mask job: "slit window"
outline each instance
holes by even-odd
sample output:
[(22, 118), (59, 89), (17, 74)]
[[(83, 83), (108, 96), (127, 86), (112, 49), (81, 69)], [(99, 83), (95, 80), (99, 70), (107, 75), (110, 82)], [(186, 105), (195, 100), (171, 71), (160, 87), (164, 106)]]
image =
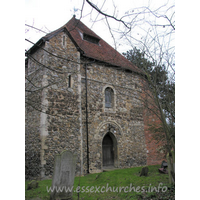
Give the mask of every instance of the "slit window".
[(108, 108), (112, 108), (113, 104), (113, 90), (110, 88), (106, 88), (105, 91), (105, 107)]
[(65, 47), (66, 41), (65, 42), (66, 38), (67, 37), (63, 36), (63, 40), (62, 43), (63, 47)]
[(68, 87), (71, 88), (72, 86), (72, 80), (71, 75), (69, 75), (68, 80)]

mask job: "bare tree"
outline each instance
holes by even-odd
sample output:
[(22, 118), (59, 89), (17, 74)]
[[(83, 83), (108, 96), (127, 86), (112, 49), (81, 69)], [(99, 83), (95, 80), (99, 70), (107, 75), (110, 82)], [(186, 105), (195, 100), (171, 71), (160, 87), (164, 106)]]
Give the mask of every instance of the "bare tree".
[[(121, 39), (125, 39), (126, 43), (133, 49), (135, 47), (139, 48), (145, 54), (145, 58), (149, 59), (154, 65), (154, 70), (162, 66), (164, 71), (168, 71), (168, 80), (163, 80), (164, 84), (162, 87), (165, 87), (167, 90), (167, 85), (171, 83), (175, 84), (175, 48), (174, 44), (175, 34), (175, 6), (173, 2), (171, 4), (167, 3), (159, 7), (152, 9), (150, 7), (146, 7), (132, 8), (126, 12), (124, 16), (118, 18), (116, 14), (111, 15), (103, 11), (96, 5), (90, 1), (86, 0), (89, 5), (102, 16), (103, 16), (107, 24), (112, 37), (117, 33), (121, 35)], [(157, 84), (158, 73), (150, 74), (148, 70), (148, 66), (144, 66), (143, 70), (144, 70), (146, 76), (146, 80), (148, 84), (143, 84), (146, 86), (142, 89), (148, 97), (149, 104), (148, 109), (149, 109), (159, 116), (160, 121), (161, 119), (162, 125), (161, 130), (164, 132), (169, 154), (171, 154), (172, 148), (175, 152), (175, 139), (174, 135), (175, 117), (175, 107), (174, 100), (175, 90), (168, 90), (170, 94), (165, 97), (165, 105), (160, 96), (161, 92), (161, 88)], [(112, 23), (107, 20), (111, 19), (115, 21), (124, 26), (117, 30), (112, 27)], [(170, 162), (172, 171), (171, 172), (173, 178), (175, 181), (175, 173), (172, 164)]]

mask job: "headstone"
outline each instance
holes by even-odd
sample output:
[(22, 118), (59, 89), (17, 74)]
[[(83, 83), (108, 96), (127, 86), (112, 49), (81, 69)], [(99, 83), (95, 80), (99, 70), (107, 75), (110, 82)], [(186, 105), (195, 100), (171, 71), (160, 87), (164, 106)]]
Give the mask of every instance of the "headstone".
[(167, 162), (166, 161), (162, 161), (161, 168), (165, 168), (165, 170), (168, 166)]
[(72, 199), (73, 192), (74, 191), (70, 189), (73, 187), (75, 174), (76, 164), (76, 156), (74, 155), (69, 151), (64, 151), (60, 154), (55, 156), (54, 172), (53, 175), (52, 185), (51, 189), (54, 189), (51, 193), (50, 199), (53, 200), (68, 200)]
[(34, 180), (33, 180), (29, 183), (28, 184), (27, 190), (34, 189), (36, 189), (38, 186), (38, 181)]
[(167, 171), (168, 163), (166, 161), (162, 161), (161, 168), (160, 168), (157, 170), (161, 173), (168, 174), (168, 169)]
[(141, 171), (140, 176), (147, 176), (148, 175), (148, 171), (149, 171), (148, 167), (143, 167)]

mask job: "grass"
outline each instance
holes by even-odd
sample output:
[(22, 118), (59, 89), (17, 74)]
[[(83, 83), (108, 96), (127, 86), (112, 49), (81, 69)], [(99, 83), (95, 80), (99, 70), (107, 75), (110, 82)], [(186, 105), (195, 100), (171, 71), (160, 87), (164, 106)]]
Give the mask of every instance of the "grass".
[[(165, 186), (169, 186), (168, 181), (168, 174), (160, 174), (158, 171), (159, 165), (155, 165), (153, 166), (149, 166), (149, 172), (147, 177), (142, 176), (141, 178), (139, 175), (142, 167), (137, 167), (126, 169), (120, 169), (107, 172), (104, 172), (96, 174), (90, 174), (80, 178), (80, 187), (79, 199), (90, 200), (100, 200), (115, 199), (119, 200), (130, 199), (134, 200), (141, 199), (144, 194), (142, 194), (142, 189), (147, 191), (152, 190), (152, 186), (158, 188), (159, 184), (162, 183), (162, 187)], [(49, 199), (51, 193), (48, 193), (46, 188), (51, 186), (52, 180), (44, 180), (39, 182), (39, 187), (31, 190), (27, 190), (27, 186), (30, 181), (26, 181), (25, 186), (25, 196), (27, 200), (33, 198), (39, 198), (43, 200)], [(74, 184), (74, 190), (78, 189), (79, 177), (75, 177)], [(146, 197), (151, 198), (156, 196), (155, 192), (150, 192), (146, 193)], [(78, 193), (73, 191), (73, 199), (78, 199)], [(113, 191), (113, 186), (115, 190), (118, 188), (118, 192), (110, 191), (109, 186)], [(119, 193), (120, 187), (127, 187), (124, 192), (124, 188)], [(132, 186), (132, 191), (129, 193), (130, 185)], [(137, 192), (133, 192), (134, 188), (139, 190)], [(92, 190), (92, 185), (94, 187)], [(106, 188), (108, 189), (106, 193)], [(91, 190), (91, 192), (88, 191)]]

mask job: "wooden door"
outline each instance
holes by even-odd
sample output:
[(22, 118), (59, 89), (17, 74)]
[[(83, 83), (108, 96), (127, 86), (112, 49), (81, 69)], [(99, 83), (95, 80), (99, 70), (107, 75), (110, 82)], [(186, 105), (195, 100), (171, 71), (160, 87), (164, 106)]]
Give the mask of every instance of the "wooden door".
[(114, 164), (114, 157), (113, 146), (113, 142), (111, 137), (108, 134), (104, 137), (102, 146), (103, 148), (103, 166), (113, 166)]

